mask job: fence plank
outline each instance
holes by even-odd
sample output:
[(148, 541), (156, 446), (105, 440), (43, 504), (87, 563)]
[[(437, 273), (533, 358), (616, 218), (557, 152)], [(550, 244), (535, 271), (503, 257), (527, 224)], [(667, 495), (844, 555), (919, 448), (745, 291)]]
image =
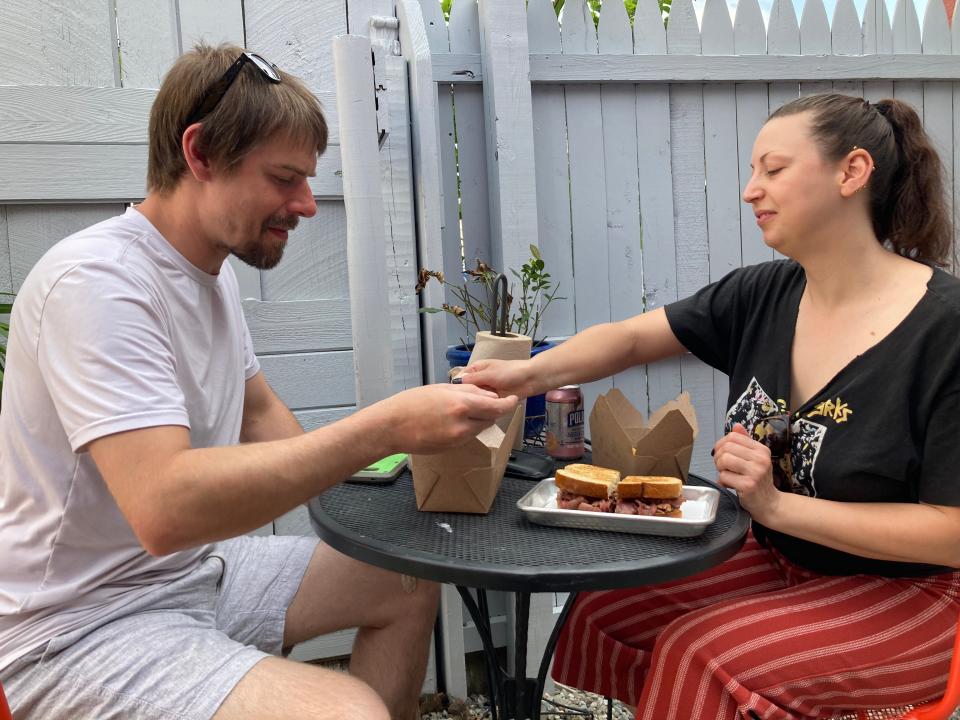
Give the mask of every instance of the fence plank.
[[(863, 55), (861, 24), (853, 0), (838, 0), (835, 8), (832, 25), (831, 36), (832, 51), (834, 55)], [(854, 81), (836, 81), (833, 86), (836, 92), (854, 96), (862, 97), (863, 91), (862, 82)]]
[[(764, 82), (784, 81), (801, 82), (896, 80), (952, 80), (960, 74), (960, 63), (952, 55), (930, 55), (926, 56), (902, 55), (896, 57), (819, 55), (813, 56), (713, 56), (706, 65), (700, 57), (688, 55), (647, 55), (642, 62), (631, 56), (568, 55), (534, 54), (530, 56), (530, 79), (533, 84), (555, 84), (666, 83)], [(477, 55), (457, 53), (439, 57), (432, 67), (436, 82), (475, 83), (483, 80)]]
[(115, 21), (112, 3), (91, 3), (86, 0), (62, 0), (56, 3), (45, 3), (42, 7), (30, 2), (0, 2), (0, 73), (0, 85), (22, 85), (29, 84), (113, 87), (118, 85), (118, 61), (116, 55)]
[[(308, 88), (315, 92), (333, 90), (335, 83), (331, 50), (333, 38), (347, 32), (343, 0), (317, 0), (307, 3), (284, 0), (243, 0), (242, 4), (247, 44), (252, 48), (262, 53), (277, 65), (301, 79)], [(220, 0), (219, 1), (239, 6), (242, 0)], [(316, 21), (317, 17), (325, 19), (321, 24)]]
[[(825, 8), (822, 0), (805, 0), (800, 22), (801, 55), (829, 55), (831, 51), (831, 40), (829, 23)], [(832, 90), (832, 83), (823, 81), (801, 82), (799, 93), (803, 96)]]
[[(703, 87), (704, 137), (704, 152), (706, 191), (706, 217), (709, 234), (709, 281), (717, 280), (741, 264), (741, 204), (740, 200), (737, 145), (730, 142), (730, 138), (737, 136), (737, 93), (734, 84), (716, 84)], [(702, 22), (701, 39), (704, 54), (715, 55), (734, 54), (734, 32), (726, 0), (706, 0)], [(714, 370), (714, 416), (711, 421), (714, 427), (722, 427), (728, 394), (728, 384), (723, 374)]]
[(180, 53), (180, 34), (177, 19), (177, 0), (115, 0), (121, 62), (120, 85), (130, 88), (159, 88), (161, 79)]
[(385, 341), (392, 336), (388, 288), (387, 251), (381, 183), (375, 96), (369, 89), (375, 87), (372, 49), (368, 37), (345, 35), (334, 39), (333, 48), (343, 143), (344, 177), (344, 203), (347, 219), (347, 261), (354, 355), (354, 375), (357, 407), (367, 407), (390, 396), (394, 390), (392, 342)]
[[(799, 26), (792, 0), (775, 0), (771, 9), (767, 40), (767, 53), (771, 55), (800, 55), (800, 33)], [(768, 98), (768, 107), (771, 112), (788, 102), (799, 97), (799, 84), (795, 82), (774, 82), (769, 85)]]
[[(637, 119), (638, 168), (644, 168), (639, 177), (644, 301), (644, 311), (651, 311), (677, 299), (677, 275), (674, 224), (673, 172), (671, 162), (670, 90), (666, 84), (637, 86), (635, 108)], [(638, 0), (634, 17), (634, 54), (646, 56), (666, 53), (666, 32), (658, 3), (654, 0)], [(640, 404), (639, 409), (647, 413), (673, 398), (681, 391), (680, 358), (672, 358), (647, 366), (648, 390), (647, 406)]]
[[(922, 52), (919, 22), (913, 0), (897, 0), (894, 11), (892, 31), (893, 51), (895, 55), (912, 54), (918, 54)], [(894, 97), (912, 105), (922, 120), (924, 116), (922, 83), (915, 81), (895, 81), (894, 86)]]
[[(545, 314), (542, 325), (544, 336), (568, 336), (576, 333), (575, 316), (576, 291), (574, 283), (570, 207), (569, 172), (567, 153), (567, 132), (564, 88), (560, 86), (536, 85), (531, 88), (532, 98), (535, 167), (537, 188), (538, 244), (546, 268), (565, 300), (552, 304)], [(527, 10), (527, 23), (530, 53), (561, 53), (561, 39), (559, 23), (550, 0), (530, 0)]]
[[(487, 180), (487, 155), (484, 110), (483, 87), (471, 85), (454, 85), (453, 92), (456, 118), (458, 169), (460, 188), (460, 215), (462, 226), (463, 256), (467, 265), (472, 266), (475, 259), (480, 258), (488, 263), (492, 261), (489, 192)], [(452, 52), (480, 52), (480, 32), (477, 0), (456, 0), (451, 8), (450, 27), (450, 48)], [(459, 238), (459, 225), (454, 218)]]
[(654, 0), (638, 0), (633, 20), (634, 34), (634, 53), (640, 55), (663, 55), (667, 53), (666, 40), (666, 30), (659, 3)]
[[(442, 267), (443, 251), (441, 239), (442, 227), (442, 213), (436, 202), (442, 191), (437, 119), (437, 94), (434, 86), (429, 46), (419, 5), (415, 0), (400, 0), (397, 4), (397, 16), (400, 22), (400, 37), (403, 54), (409, 66), (410, 98), (410, 116), (414, 165), (417, 169), (415, 194), (416, 214), (418, 219), (417, 240), (420, 262), (426, 267), (433, 268)], [(445, 358), (446, 341), (445, 319), (428, 313), (423, 319), (424, 366), (426, 382), (434, 382), (446, 376), (447, 364)], [(421, 304), (425, 306), (439, 307), (443, 303), (444, 293), (435, 283), (429, 283), (422, 292)]]
[[(437, 267), (429, 266), (430, 270), (442, 270), (450, 282), (457, 283), (460, 279), (463, 267), (459, 213), (457, 151), (455, 132), (453, 86), (449, 84), (437, 84), (437, 115), (441, 186), (439, 205), (441, 212), (441, 240), (443, 257), (441, 265)], [(418, 0), (423, 19), (425, 34), (432, 57), (442, 56), (450, 52), (447, 26), (445, 22), (439, 0)], [(464, 335), (461, 325), (454, 316), (445, 313), (439, 316), (445, 327), (445, 345), (457, 344)], [(445, 302), (451, 305), (460, 304), (451, 290), (444, 288), (443, 293)], [(489, 256), (484, 256), (484, 260), (489, 261)], [(484, 175), (483, 184), (488, 181)], [(467, 255), (468, 264), (472, 258)]]
[[(952, 160), (953, 151), (955, 114), (953, 82), (924, 82), (923, 90), (924, 125), (943, 163), (948, 206), (951, 218), (955, 218), (954, 213), (954, 168)], [(924, 18), (922, 41), (922, 54), (947, 54), (951, 52), (951, 35), (944, 6), (940, 0), (928, 0)]]
[(413, 199), (413, 175), (410, 156), (410, 135), (406, 62), (400, 57), (390, 55), (385, 58), (385, 77), (381, 80), (378, 74), (378, 84), (383, 81), (386, 87), (385, 96), (381, 96), (381, 103), (386, 102), (389, 134), (381, 154), (381, 171), (388, 237), (388, 263), (390, 291), (391, 332), (394, 359), (394, 390), (398, 391), (423, 384), (421, 356), (419, 299), (414, 290), (418, 275)]
[[(245, 45), (244, 11), (243, 0), (202, 0), (202, 2), (178, 0), (180, 27), (181, 50), (188, 50), (200, 41), (215, 45), (225, 42), (229, 42), (243, 46)], [(251, 44), (252, 49), (263, 52), (267, 52), (266, 48)], [(268, 55), (271, 60), (288, 69), (278, 58)], [(321, 17), (328, 18), (336, 16), (328, 12)], [(256, 11), (255, 3), (246, 3)], [(252, 42), (258, 42), (260, 38), (254, 37)], [(318, 8), (317, 15), (325, 11)], [(328, 63), (325, 67), (332, 68), (332, 63)]]
[[(892, 54), (892, 32), (885, 0), (867, 0), (862, 26), (863, 36), (863, 54)], [(889, 81), (864, 81), (863, 86), (865, 100), (876, 101), (893, 96), (893, 83)]]
[[(754, 141), (769, 113), (769, 103), (766, 85), (761, 83), (738, 83), (736, 87), (737, 105), (737, 127), (739, 170), (739, 187), (744, 188), (750, 175), (750, 160)], [(763, 19), (757, 0), (744, 0), (739, 3), (734, 26), (735, 45), (737, 54), (750, 55), (763, 55), (766, 51)], [(741, 218), (741, 242), (742, 264), (748, 265), (771, 260), (774, 253), (764, 242), (754, 218), (752, 208), (743, 202), (740, 206)]]
[(156, 90), (32, 85), (0, 86), (0, 143), (146, 144), (147, 131), (150, 109), (156, 94)]
[(423, 18), (425, 34), (432, 54), (440, 54), (449, 52), (449, 43), (447, 25), (443, 15), (440, 0), (419, 0)]
[(252, 299), (244, 299), (242, 304), (256, 353), (270, 352), (279, 353), (350, 349), (352, 345), (350, 304), (347, 298), (334, 298), (287, 301), (263, 301)]
[(529, 75), (529, 51), (525, 32), (526, 16), (526, 0), (480, 0), (478, 8), (481, 36), (481, 54), (484, 72), (484, 96), (487, 160), (491, 217), (491, 258), (495, 266), (510, 276), (510, 269), (519, 270), (529, 258), (529, 245), (537, 239), (536, 193), (533, 147), (532, 108)]
[(298, 353), (261, 355), (259, 359), (266, 378), (277, 395), (291, 410), (349, 405), (355, 404), (355, 389), (353, 383), (343, 380), (353, 376), (353, 351), (347, 350), (318, 353)]
[[(605, 190), (605, 157), (597, 148), (597, 133), (603, 124), (600, 88), (595, 86), (576, 86), (566, 88), (566, 109), (570, 171), (571, 214), (572, 218), (576, 327), (579, 331), (596, 324), (610, 321), (609, 275), (610, 271), (609, 249), (605, 240), (607, 236), (607, 216)], [(595, 28), (585, 0), (572, 0), (565, 4), (561, 16), (561, 37), (564, 52), (597, 53)], [(612, 380), (607, 378), (583, 386), (584, 406), (588, 413), (598, 395), (612, 388)]]
[[(0, 202), (130, 201), (144, 198), (147, 161), (147, 145), (28, 144), (0, 144)], [(339, 176), (340, 168), (339, 147), (333, 146), (319, 159), (316, 177), (309, 182), (317, 197), (342, 197), (342, 183)], [(109, 168), (110, 172), (91, 173), (90, 168)]]
[(11, 249), (9, 241), (9, 237), (7, 221), (7, 210), (5, 206), (0, 205), (0, 292), (13, 292), (13, 283), (11, 269)]
[[(689, 296), (709, 282), (709, 254), (705, 194), (704, 137), (704, 111), (702, 87), (673, 85), (670, 89), (671, 107), (671, 150), (672, 158), (678, 293), (680, 297)], [(690, 392), (701, 426), (691, 465), (693, 472), (707, 471), (712, 467), (707, 452), (715, 441), (713, 371), (690, 354), (681, 358), (681, 380), (683, 389)], [(701, 54), (701, 39), (691, 0), (674, 0), (667, 30), (667, 53)]]
[[(602, 129), (606, 198), (606, 240), (609, 256), (608, 262), (610, 318), (614, 322), (634, 316), (643, 310), (642, 259), (637, 154), (637, 132), (634, 88), (630, 86), (605, 86), (600, 88), (601, 97)], [(598, 52), (605, 55), (631, 55), (634, 49), (629, 19), (623, 2), (611, 2), (602, 6), (598, 29)], [(613, 377), (612, 381), (635, 405), (642, 406), (646, 403), (647, 383), (645, 366), (629, 368)]]

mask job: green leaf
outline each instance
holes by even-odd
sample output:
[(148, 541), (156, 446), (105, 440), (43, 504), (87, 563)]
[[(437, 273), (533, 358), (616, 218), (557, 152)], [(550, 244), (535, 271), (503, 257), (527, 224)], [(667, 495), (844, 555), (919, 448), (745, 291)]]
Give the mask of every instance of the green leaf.
[(426, 308), (419, 308), (417, 313), (432, 313), (430, 314), (436, 313), (443, 312), (442, 308), (424, 307)]
[(530, 244), (529, 247), (531, 255), (536, 259), (539, 260), (541, 259), (541, 255), (539, 250), (537, 246), (533, 244)]

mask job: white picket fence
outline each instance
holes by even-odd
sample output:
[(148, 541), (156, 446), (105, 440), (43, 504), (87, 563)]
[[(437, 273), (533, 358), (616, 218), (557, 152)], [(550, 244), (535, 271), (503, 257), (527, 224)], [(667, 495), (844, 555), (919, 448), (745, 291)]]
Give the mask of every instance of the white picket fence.
[[(798, 20), (791, 0), (775, 0), (767, 26), (757, 0), (740, 0), (733, 19), (725, 0), (706, 0), (699, 23), (692, 0), (674, 0), (666, 28), (655, 0), (639, 0), (633, 19), (617, 0), (604, 2), (596, 28), (585, 0), (567, 0), (559, 20), (548, 0), (454, 0), (447, 24), (437, 0), (397, 0), (401, 51), (408, 64), (418, 246), (421, 264), (455, 277), (478, 256), (499, 269), (520, 267), (534, 242), (566, 300), (551, 305), (544, 323), (548, 335), (561, 338), (596, 323), (622, 319), (688, 295), (737, 267), (773, 259), (740, 195), (750, 173), (749, 162), (754, 137), (772, 110), (801, 95), (831, 90), (875, 100), (894, 96), (916, 107), (943, 158), (953, 205), (957, 205), (960, 135), (960, 25), (949, 26), (942, 0), (928, 0), (922, 27), (912, 0), (899, 0), (890, 19), (884, 0), (868, 0), (862, 21), (852, 0), (838, 0), (831, 21), (822, 0), (807, 0)], [(584, 387), (588, 411), (597, 395), (616, 385), (645, 412), (686, 390), (692, 394), (701, 426), (692, 469), (710, 473), (709, 455), (726, 411), (727, 379), (691, 356), (630, 371)], [(444, 350), (463, 334), (453, 319), (439, 313), (425, 317), (423, 339), (427, 379), (444, 377)], [(537, 597), (531, 611), (531, 654), (548, 633), (561, 598)], [(429, 285), (423, 303), (432, 307), (454, 299)], [(453, 595), (444, 606), (449, 628), (462, 617)], [(463, 649), (463, 637), (446, 637), (454, 655)]]

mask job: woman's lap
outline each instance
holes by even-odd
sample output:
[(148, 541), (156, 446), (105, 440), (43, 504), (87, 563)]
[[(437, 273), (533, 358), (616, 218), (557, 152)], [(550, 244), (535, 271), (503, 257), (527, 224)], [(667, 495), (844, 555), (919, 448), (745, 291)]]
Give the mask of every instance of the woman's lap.
[(817, 576), (789, 564), (758, 545), (751, 537), (736, 557), (697, 576), (652, 587), (582, 595), (576, 604), (559, 642), (553, 675), (558, 681), (635, 703), (642, 697), (638, 719), (746, 717), (746, 708), (753, 708), (759, 716), (785, 719), (827, 714), (822, 708), (900, 704), (897, 700), (914, 701), (942, 692), (956, 625), (960, 573), (933, 578), (896, 580), (861, 576), (838, 578)]

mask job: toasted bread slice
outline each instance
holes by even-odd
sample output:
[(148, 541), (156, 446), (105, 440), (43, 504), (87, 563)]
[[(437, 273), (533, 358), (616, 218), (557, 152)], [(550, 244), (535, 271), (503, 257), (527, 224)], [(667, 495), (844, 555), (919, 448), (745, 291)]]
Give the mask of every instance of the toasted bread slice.
[(617, 494), (620, 499), (636, 499), (655, 500), (676, 498), (682, 496), (682, 481), (678, 478), (658, 476), (627, 476), (622, 479), (617, 487)]
[(623, 477), (617, 487), (617, 494), (620, 499), (638, 499), (642, 497), (643, 493), (643, 483), (645, 476), (630, 475)]
[(682, 481), (678, 478), (672, 477), (652, 476), (648, 476), (643, 478), (643, 498), (651, 500), (670, 499), (682, 496)]
[(619, 471), (581, 463), (573, 463), (557, 470), (555, 476), (555, 482), (558, 489), (593, 498), (605, 498), (610, 496), (616, 488), (620, 478)]

